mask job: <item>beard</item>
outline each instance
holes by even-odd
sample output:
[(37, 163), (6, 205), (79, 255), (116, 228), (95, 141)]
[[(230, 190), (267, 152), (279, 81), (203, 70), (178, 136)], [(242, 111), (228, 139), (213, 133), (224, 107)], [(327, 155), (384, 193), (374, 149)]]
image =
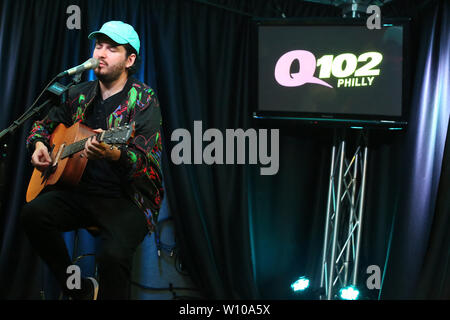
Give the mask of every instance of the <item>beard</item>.
[[(109, 69), (107, 73), (100, 73), (100, 69), (96, 68), (94, 71), (94, 73), (99, 80), (104, 83), (110, 83), (116, 81), (126, 69), (125, 64), (126, 66), (126, 61), (122, 61), (124, 62), (115, 65), (111, 67), (108, 66), (108, 70)], [(105, 67), (101, 68), (104, 69)]]

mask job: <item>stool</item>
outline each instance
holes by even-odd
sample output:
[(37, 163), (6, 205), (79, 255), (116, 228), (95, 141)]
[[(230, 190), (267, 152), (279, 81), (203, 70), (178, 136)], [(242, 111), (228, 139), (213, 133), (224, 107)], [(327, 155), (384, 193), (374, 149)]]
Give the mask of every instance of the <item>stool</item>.
[[(74, 257), (78, 250), (79, 233), (78, 235), (79, 230), (75, 230), (74, 242), (73, 251), (73, 255)], [(100, 230), (99, 228), (94, 226), (84, 228), (94, 237), (96, 237), (100, 234)], [(89, 256), (95, 256), (95, 253), (85, 253), (87, 254), (82, 254), (74, 258), (72, 258), (72, 264), (74, 265), (82, 259)], [(96, 263), (95, 264), (95, 269), (94, 276), (97, 280), (98, 278), (98, 267)], [(63, 296), (63, 292), (61, 292), (60, 295), (59, 300), (62, 300)]]
[[(100, 234), (100, 230), (98, 227), (92, 226), (91, 227), (87, 227), (85, 228), (92, 236), (96, 237)], [(76, 230), (74, 240), (73, 255), (74, 257), (78, 249), (78, 242), (79, 238), (78, 234), (78, 230)], [(80, 260), (85, 257), (90, 256), (95, 256), (95, 254), (93, 253), (86, 253), (88, 254), (83, 254), (72, 259), (72, 264), (75, 264)], [(95, 277), (97, 277), (97, 267), (96, 265), (95, 272)]]

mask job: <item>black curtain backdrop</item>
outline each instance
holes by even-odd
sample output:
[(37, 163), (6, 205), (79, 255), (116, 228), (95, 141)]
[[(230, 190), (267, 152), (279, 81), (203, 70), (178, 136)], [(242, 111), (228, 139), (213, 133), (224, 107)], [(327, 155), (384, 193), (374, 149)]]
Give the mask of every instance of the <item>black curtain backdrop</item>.
[(450, 127), (447, 133), (447, 137), (440, 181), (438, 197), (437, 198), (435, 216), (432, 225), (431, 233), (425, 258), (421, 276), (418, 285), (417, 296), (421, 299), (449, 299), (450, 295), (450, 266), (449, 262), (450, 254), (450, 235), (448, 228), (450, 221), (450, 196), (449, 192), (450, 188)]
[[(295, 299), (289, 288), (290, 282), (300, 275), (309, 275), (315, 285), (319, 284), (321, 256), (332, 132), (282, 123), (262, 123), (251, 120), (252, 100), (250, 85), (256, 80), (251, 68), (256, 57), (252, 55), (251, 17), (331, 17), (340, 17), (340, 8), (297, 1), (211, 1), (215, 6), (192, 0), (137, 1), (39, 1), (3, 0), (0, 5), (0, 92), (3, 102), (0, 108), (0, 129), (5, 128), (22, 114), (49, 80), (59, 72), (84, 61), (92, 55), (92, 43), (87, 40), (88, 34), (110, 20), (122, 20), (134, 25), (141, 38), (142, 69), (136, 76), (154, 88), (160, 100), (164, 124), (163, 141), (164, 145), (163, 166), (167, 199), (175, 223), (178, 247), (191, 277), (208, 299)], [(382, 8), (382, 15), (390, 17), (412, 16), (411, 75), (409, 81), (412, 86), (410, 126), (406, 132), (371, 135), (367, 187), (367, 197), (361, 254), (361, 283), (365, 285), (367, 265), (379, 265), (383, 273), (383, 288), (364, 293), (371, 299), (398, 299), (413, 298), (426, 291), (424, 298), (450, 298), (448, 288), (449, 226), (448, 145), (444, 156), (445, 139), (448, 129), (449, 101), (448, 66), (449, 3), (442, 1), (394, 1)], [(23, 143), (32, 122), (4, 140), (9, 145), (6, 166), (6, 189), (2, 191), (0, 278), (1, 297), (8, 299), (39, 299), (42, 263), (32, 251), (22, 231), (18, 217), (32, 168)], [(184, 127), (192, 133), (195, 120), (202, 120), (203, 130), (209, 128), (226, 129), (267, 127), (280, 128), (280, 169), (276, 176), (260, 176), (259, 166), (237, 165), (174, 165), (170, 158), (172, 131)], [(68, 30), (66, 8), (74, 3), (82, 10), (81, 30)]]
[(448, 262), (448, 251), (435, 252), (445, 240), (441, 227), (448, 231), (448, 225), (442, 225), (450, 213), (442, 201), (448, 200), (450, 195), (441, 170), (449, 161), (443, 157), (449, 121), (450, 101), (448, 94), (450, 74), (450, 44), (448, 36), (450, 32), (450, 3), (446, 1), (438, 1), (435, 6), (421, 7), (418, 28), (412, 31), (418, 41), (415, 46), (416, 58), (411, 97), (409, 129), (400, 147), (403, 157), (400, 169), (402, 173), (401, 190), (398, 199), (398, 209), (395, 213), (390, 251), (386, 258), (385, 283), (382, 294), (383, 299), (414, 298), (434, 298), (449, 299), (448, 290), (443, 290), (442, 286), (449, 281), (449, 276), (441, 266)]

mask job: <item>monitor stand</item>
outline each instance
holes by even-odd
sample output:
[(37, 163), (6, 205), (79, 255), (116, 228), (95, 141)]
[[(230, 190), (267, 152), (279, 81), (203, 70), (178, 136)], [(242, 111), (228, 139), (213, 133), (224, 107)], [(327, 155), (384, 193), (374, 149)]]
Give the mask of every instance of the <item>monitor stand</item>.
[(331, 300), (336, 298), (341, 288), (351, 285), (357, 286), (362, 225), (365, 201), (366, 178), (366, 172), (368, 159), (367, 132), (361, 130), (361, 136), (350, 158), (346, 155), (351, 151), (346, 149), (347, 145), (345, 137), (338, 137), (335, 130), (334, 142), (331, 151), (331, 161), (323, 245), (320, 286), (322, 294), (319, 299)]

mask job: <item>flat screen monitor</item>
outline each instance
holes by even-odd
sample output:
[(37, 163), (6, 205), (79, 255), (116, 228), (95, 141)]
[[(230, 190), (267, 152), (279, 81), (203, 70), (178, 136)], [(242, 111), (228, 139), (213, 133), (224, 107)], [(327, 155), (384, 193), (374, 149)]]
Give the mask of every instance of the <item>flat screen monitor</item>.
[(365, 20), (343, 19), (318, 19), (284, 20), (255, 20), (257, 47), (257, 107), (254, 113), (254, 118), (278, 118), (306, 120), (316, 123), (329, 122), (347, 125), (406, 126), (406, 103), (405, 98), (407, 94), (406, 63), (407, 19), (383, 22), (380, 29), (369, 29)]

